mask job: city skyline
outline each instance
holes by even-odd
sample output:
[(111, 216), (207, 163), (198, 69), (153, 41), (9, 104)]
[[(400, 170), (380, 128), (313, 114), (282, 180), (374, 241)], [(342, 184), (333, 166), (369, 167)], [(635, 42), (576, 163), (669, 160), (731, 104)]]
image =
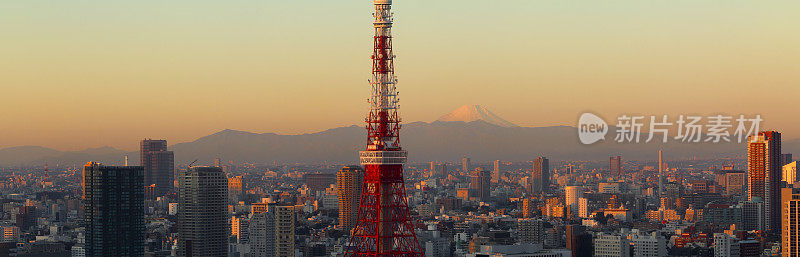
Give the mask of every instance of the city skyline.
[[(184, 142), (228, 128), (259, 133), (300, 134), (359, 124), (366, 109), (369, 45), (370, 28), (362, 14), (370, 11), (359, 3), (263, 3), (248, 1), (221, 4), (205, 1), (184, 4), (142, 1), (134, 3), (50, 3), (47, 9), (36, 3), (0, 2), (1, 29), (9, 33), (2, 52), (10, 61), (0, 69), (0, 81), (8, 90), (0, 99), (0, 106), (10, 110), (0, 117), (11, 122), (0, 124), (0, 148), (23, 145), (39, 145), (65, 150), (76, 150), (107, 145), (122, 149), (135, 149), (134, 141), (146, 137), (166, 138), (173, 142)], [(766, 129), (781, 129), (790, 140), (800, 133), (800, 125), (793, 119), (790, 95), (799, 91), (791, 82), (798, 80), (798, 36), (784, 32), (797, 26), (792, 18), (798, 2), (767, 6), (751, 3), (628, 2), (618, 5), (591, 2), (571, 3), (516, 1), (504, 6), (478, 1), (458, 1), (458, 12), (445, 12), (453, 3), (441, 2), (402, 1), (395, 4), (404, 11), (395, 30), (402, 100), (401, 113), (406, 121), (431, 121), (464, 104), (482, 104), (513, 123), (523, 126), (573, 125), (580, 112), (592, 111), (611, 119), (622, 113), (670, 114), (689, 113), (708, 115), (719, 113), (764, 115)], [(770, 103), (738, 104), (769, 91), (783, 92)], [(324, 43), (307, 38), (310, 33), (324, 37)], [(315, 114), (326, 106), (333, 106), (324, 117)], [(304, 75), (312, 69), (317, 76)]]

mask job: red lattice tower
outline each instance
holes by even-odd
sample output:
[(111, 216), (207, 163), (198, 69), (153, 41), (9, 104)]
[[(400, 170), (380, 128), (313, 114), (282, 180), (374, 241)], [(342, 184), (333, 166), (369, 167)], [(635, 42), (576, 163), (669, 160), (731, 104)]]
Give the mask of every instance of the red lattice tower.
[(365, 166), (365, 175), (356, 228), (353, 231), (345, 256), (351, 257), (372, 256), (380, 257), (391, 256), (413, 257), (424, 256), (414, 233), (414, 227), (410, 218), (403, 176), (403, 167), (408, 153), (401, 148), (399, 140), (400, 120), (397, 113), (398, 101), (396, 87), (396, 79), (394, 73), (391, 30), (392, 25), (391, 0), (374, 0), (375, 9), (373, 63), (372, 76), (370, 82), (372, 91), (369, 99), (370, 109), (367, 119), (367, 150), (359, 152), (361, 164)]

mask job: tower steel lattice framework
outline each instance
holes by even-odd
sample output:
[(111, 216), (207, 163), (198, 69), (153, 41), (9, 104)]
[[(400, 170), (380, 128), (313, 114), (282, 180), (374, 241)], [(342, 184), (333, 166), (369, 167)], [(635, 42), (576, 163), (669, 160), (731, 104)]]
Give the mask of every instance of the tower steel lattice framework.
[(394, 72), (391, 29), (392, 23), (391, 0), (374, 0), (374, 47), (372, 57), (371, 95), (369, 99), (370, 110), (366, 119), (367, 139), (366, 150), (359, 153), (361, 163), (366, 168), (356, 227), (353, 231), (345, 255), (349, 257), (423, 257), (422, 252), (414, 232), (414, 227), (410, 218), (403, 176), (403, 167), (408, 153), (401, 148), (399, 139), (400, 119), (397, 112), (398, 102), (398, 94), (395, 86), (397, 81)]

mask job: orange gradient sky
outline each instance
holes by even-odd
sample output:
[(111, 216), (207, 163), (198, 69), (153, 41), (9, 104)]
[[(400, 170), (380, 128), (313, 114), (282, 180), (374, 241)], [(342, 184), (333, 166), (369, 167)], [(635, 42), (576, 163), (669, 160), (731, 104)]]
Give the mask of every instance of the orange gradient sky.
[[(140, 1), (0, 1), (0, 108), (0, 148), (23, 145), (39, 145), (67, 151), (107, 145), (132, 151), (141, 137), (166, 138), (171, 144), (187, 141), (225, 129), (292, 134), (314, 132), (339, 126), (361, 124), (366, 113), (371, 46), (371, 1), (144, 0)], [(574, 125), (581, 112), (592, 111), (611, 121), (621, 113), (656, 114), (762, 114), (765, 128), (783, 130), (785, 139), (800, 138), (800, 125), (797, 114), (800, 73), (799, 1), (593, 1), (469, 0), (455, 1), (395, 0), (395, 49), (402, 115), (405, 121), (431, 121), (463, 104), (481, 104), (509, 121), (524, 126)]]

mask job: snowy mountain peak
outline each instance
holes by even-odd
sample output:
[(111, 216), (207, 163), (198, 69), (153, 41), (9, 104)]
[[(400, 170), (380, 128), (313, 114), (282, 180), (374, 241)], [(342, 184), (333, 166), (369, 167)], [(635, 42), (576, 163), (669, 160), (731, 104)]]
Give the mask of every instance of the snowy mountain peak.
[(488, 123), (503, 127), (517, 127), (517, 125), (505, 120), (483, 107), (479, 105), (464, 105), (449, 113), (439, 118), (437, 121), (457, 121), (470, 122), (478, 120), (484, 121)]

